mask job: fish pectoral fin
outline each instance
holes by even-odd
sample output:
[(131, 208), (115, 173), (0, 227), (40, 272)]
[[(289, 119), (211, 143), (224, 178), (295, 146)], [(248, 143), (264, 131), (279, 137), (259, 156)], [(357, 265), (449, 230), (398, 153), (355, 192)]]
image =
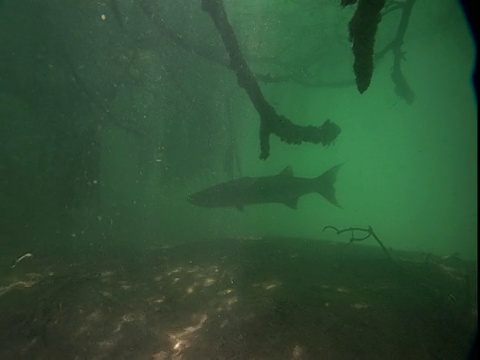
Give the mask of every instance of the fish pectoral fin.
[(298, 199), (296, 198), (292, 199), (285, 200), (283, 203), (292, 209), (297, 209), (298, 205)]

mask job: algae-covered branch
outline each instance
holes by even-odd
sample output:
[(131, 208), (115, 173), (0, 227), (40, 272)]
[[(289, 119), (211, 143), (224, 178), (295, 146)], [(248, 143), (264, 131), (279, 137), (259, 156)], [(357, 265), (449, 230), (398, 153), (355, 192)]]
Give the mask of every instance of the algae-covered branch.
[[(375, 37), (381, 18), (381, 11), (385, 4), (385, 0), (359, 0), (356, 11), (349, 24), (349, 34), (352, 45), (352, 50), (354, 57), (354, 71), (358, 90), (361, 94), (369, 87), (373, 72), (373, 61)], [(343, 1), (342, 5), (349, 5), (353, 3), (352, 1)]]
[(303, 126), (297, 125), (284, 116), (278, 114), (263, 96), (259, 85), (254, 75), (246, 62), (234, 31), (228, 19), (222, 0), (202, 0), (202, 6), (203, 10), (209, 13), (222, 39), (230, 58), (231, 67), (236, 75), (239, 86), (245, 89), (252, 103), (260, 116), (260, 133), (261, 153), (260, 158), (264, 159), (268, 158), (270, 151), (269, 136), (272, 134), (276, 135), (283, 141), (290, 144), (300, 144), (304, 142), (320, 143), (325, 146), (331, 144), (341, 132), (340, 128), (330, 120), (326, 120), (321, 126)]

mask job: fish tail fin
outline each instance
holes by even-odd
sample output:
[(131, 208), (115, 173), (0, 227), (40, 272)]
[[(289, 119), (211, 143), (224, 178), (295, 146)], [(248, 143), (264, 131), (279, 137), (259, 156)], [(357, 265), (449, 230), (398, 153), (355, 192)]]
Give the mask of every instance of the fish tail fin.
[(341, 208), (336, 198), (335, 193), (335, 187), (334, 187), (336, 180), (337, 173), (342, 164), (339, 164), (326, 171), (322, 174), (316, 178), (316, 191), (332, 204), (340, 208)]

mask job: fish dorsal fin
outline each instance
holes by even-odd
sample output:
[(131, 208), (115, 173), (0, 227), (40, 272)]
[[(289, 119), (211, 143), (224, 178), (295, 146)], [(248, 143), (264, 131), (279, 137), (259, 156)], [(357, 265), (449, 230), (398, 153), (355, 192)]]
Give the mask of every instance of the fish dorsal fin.
[(293, 178), (293, 171), (291, 166), (287, 166), (284, 170), (281, 171), (279, 175), (288, 176), (292, 176)]

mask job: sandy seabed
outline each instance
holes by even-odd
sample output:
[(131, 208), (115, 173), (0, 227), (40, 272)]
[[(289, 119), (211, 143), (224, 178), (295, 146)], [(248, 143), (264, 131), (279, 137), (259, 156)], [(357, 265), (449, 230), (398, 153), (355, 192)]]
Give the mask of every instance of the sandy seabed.
[(466, 359), (477, 325), (477, 264), (464, 261), (454, 256), (442, 258), (422, 253), (390, 250), (395, 261), (388, 259), (379, 247), (320, 240), (284, 238), (237, 237), (225, 239), (206, 239), (173, 245), (112, 249), (87, 249), (63, 256), (33, 254), (10, 268), (19, 254), (3, 253), (0, 258), (0, 359), (150, 359), (154, 360), (287, 359), (295, 360), (312, 359), (342, 360), (357, 359)]

